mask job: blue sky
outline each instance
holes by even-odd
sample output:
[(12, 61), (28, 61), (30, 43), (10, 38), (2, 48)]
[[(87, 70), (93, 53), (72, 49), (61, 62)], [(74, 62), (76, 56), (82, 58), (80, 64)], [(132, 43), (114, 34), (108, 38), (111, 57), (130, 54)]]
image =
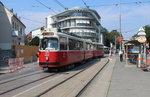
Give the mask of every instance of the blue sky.
[[(0, 0), (7, 8), (12, 8), (14, 9), (14, 13), (17, 13), (18, 16), (22, 17), (21, 19), (26, 26), (26, 33), (28, 33), (32, 30), (44, 25), (45, 19), (48, 15), (55, 14), (53, 11), (46, 8), (39, 3), (35, 0)], [(122, 4), (121, 7), (121, 12), (122, 20), (121, 18), (122, 24), (121, 22), (122, 26), (121, 26), (124, 39), (128, 39), (129, 38), (133, 35), (137, 33), (140, 26), (142, 26), (150, 24), (150, 11), (149, 13), (150, 7), (150, 2), (146, 2), (148, 3), (128, 4)], [(106, 6), (96, 6), (98, 5), (102, 5), (115, 4), (119, 3), (120, 0), (84, 0), (87, 4), (87, 5), (92, 6), (89, 8), (94, 9), (98, 12), (101, 17), (101, 22), (102, 26), (106, 28), (110, 31), (114, 29), (119, 29), (119, 16), (120, 12), (119, 10), (119, 6), (114, 6), (116, 5), (110, 6), (112, 5)], [(85, 7), (82, 1), (82, 0), (57, 0), (60, 2), (66, 7), (68, 8), (79, 7)], [(38, 0), (40, 1), (44, 4), (52, 9), (57, 13), (60, 12), (65, 10), (54, 1), (56, 0)], [(149, 1), (147, 0), (121, 0), (122, 3), (134, 2), (138, 2)], [(22, 18), (26, 18), (32, 20), (34, 20), (32, 21), (30, 21)], [(34, 21), (38, 21), (36, 22), (32, 22)]]

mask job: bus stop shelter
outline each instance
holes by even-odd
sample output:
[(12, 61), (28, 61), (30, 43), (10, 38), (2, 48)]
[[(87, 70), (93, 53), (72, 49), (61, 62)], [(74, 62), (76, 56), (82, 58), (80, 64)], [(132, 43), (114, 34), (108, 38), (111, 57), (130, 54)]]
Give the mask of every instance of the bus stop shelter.
[(142, 52), (141, 46), (143, 45), (136, 40), (131, 40), (124, 43), (125, 56), (127, 66), (128, 65), (137, 65), (138, 64), (138, 60), (136, 59), (138, 59), (138, 55)]

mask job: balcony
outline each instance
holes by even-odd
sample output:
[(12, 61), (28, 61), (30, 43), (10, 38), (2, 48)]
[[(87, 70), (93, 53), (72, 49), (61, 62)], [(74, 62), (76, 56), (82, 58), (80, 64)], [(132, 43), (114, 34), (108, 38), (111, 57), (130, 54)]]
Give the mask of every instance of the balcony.
[(19, 35), (18, 31), (13, 31), (12, 34), (13, 37), (18, 37)]

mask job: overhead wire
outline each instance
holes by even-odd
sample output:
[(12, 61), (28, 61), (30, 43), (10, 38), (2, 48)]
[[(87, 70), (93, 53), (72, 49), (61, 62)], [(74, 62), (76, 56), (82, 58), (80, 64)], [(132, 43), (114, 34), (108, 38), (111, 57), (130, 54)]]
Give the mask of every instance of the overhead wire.
[(83, 0), (82, 1), (87, 8), (89, 9), (89, 7), (85, 1)]
[[(108, 6), (117, 6), (122, 5), (135, 4), (139, 4), (146, 3), (150, 3), (150, 1), (137, 1), (133, 2), (129, 2), (121, 3), (107, 4), (95, 5), (91, 5), (88, 7), (95, 7)], [(139, 29), (139, 27), (136, 27), (136, 28), (126, 31), (122, 31), (123, 33), (127, 33), (133, 31), (137, 29)]]
[(67, 10), (69, 9), (62, 4), (62, 3), (57, 0), (54, 0), (56, 3), (66, 10)]
[(139, 4), (146, 3), (150, 3), (150, 1), (137, 1), (135, 2), (130, 2), (120, 3), (108, 4), (95, 5), (91, 5), (88, 7), (95, 7), (108, 6), (117, 6), (121, 4), (121, 5), (134, 4)]
[[(137, 30), (141, 27), (136, 27), (136, 28), (131, 29), (127, 31), (122, 31), (125, 33), (126, 33)], [(150, 24), (146, 24), (145, 26), (142, 26), (144, 28), (146, 26), (149, 26)]]
[(44, 22), (42, 22), (30, 19), (23, 17), (19, 17), (22, 19), (23, 19), (34, 22), (44, 24)]
[(56, 13), (52, 8), (47, 6), (40, 1), (38, 0), (34, 0), (45, 7), (50, 10), (54, 12), (55, 13)]

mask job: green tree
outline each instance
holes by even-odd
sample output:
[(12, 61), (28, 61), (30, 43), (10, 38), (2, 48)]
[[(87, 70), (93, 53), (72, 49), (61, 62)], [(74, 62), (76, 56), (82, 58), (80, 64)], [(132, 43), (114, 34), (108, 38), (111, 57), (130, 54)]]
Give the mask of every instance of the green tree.
[(138, 37), (138, 36), (139, 35), (135, 34), (131, 37), (133, 38)]
[(148, 44), (149, 42), (149, 48), (150, 46), (150, 25), (146, 25), (145, 27), (145, 31)]
[(119, 48), (118, 37), (119, 36), (120, 36), (119, 32), (117, 30), (113, 30), (109, 33), (108, 37), (109, 41), (114, 45), (115, 45), (115, 36), (116, 38), (116, 42), (117, 48)]
[(31, 42), (30, 41), (28, 45), (39, 46), (39, 37), (34, 37)]
[(104, 35), (104, 45), (110, 47), (109, 34), (108, 30), (105, 28), (103, 28), (103, 32), (102, 32)]

